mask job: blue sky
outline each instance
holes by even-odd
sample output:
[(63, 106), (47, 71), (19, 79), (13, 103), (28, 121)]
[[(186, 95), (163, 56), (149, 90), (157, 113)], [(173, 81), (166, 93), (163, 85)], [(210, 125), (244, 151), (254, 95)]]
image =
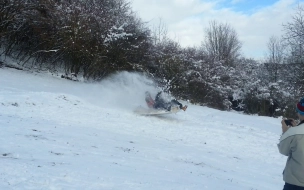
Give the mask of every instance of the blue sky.
[(170, 38), (179, 42), (182, 47), (196, 46), (200, 46), (205, 38), (204, 34), (206, 29), (209, 25), (210, 21), (217, 21), (221, 23), (228, 23), (237, 33), (243, 45), (242, 52), (244, 56), (248, 58), (263, 59), (267, 53), (267, 44), (271, 36), (281, 37), (283, 33), (283, 24), (291, 21), (292, 17), (295, 13), (295, 9), (299, 3), (303, 5), (304, 0), (217, 0), (213, 1), (209, 0), (130, 0), (132, 5), (133, 9), (142, 20), (148, 22), (151, 28), (159, 26), (160, 21), (167, 26), (167, 34)]
[(277, 0), (231, 0), (227, 1), (223, 1), (223, 2), (218, 4), (219, 7), (222, 8), (231, 8), (232, 10), (237, 12), (241, 12), (245, 14), (251, 14), (258, 10), (268, 6), (270, 6), (279, 1)]

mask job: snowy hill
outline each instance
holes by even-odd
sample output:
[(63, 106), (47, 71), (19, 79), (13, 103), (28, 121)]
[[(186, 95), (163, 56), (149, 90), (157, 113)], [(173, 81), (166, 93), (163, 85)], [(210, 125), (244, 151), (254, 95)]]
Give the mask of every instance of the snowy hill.
[(276, 145), (281, 134), (280, 119), (245, 115), (232, 112), (226, 112), (190, 104), (187, 111), (160, 117), (139, 116), (132, 111), (139, 105), (145, 106), (144, 97), (144, 92), (148, 90), (156, 92), (149, 84), (151, 81), (137, 74), (121, 73), (101, 83), (88, 83), (71, 81), (52, 76), (31, 73), (5, 68), (1, 68), (0, 73), (0, 124), (1, 130), (0, 137), (0, 189), (7, 190), (119, 190), (200, 190), (204, 189), (219, 190), (268, 190), (283, 189), (282, 172), (287, 158), (280, 155)]

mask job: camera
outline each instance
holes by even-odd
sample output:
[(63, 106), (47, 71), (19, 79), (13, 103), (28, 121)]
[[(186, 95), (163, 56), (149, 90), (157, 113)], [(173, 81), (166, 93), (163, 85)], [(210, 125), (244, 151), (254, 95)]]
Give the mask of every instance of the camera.
[(292, 123), (293, 120), (287, 119), (288, 120), (284, 120), (286, 125), (289, 126), (293, 126)]

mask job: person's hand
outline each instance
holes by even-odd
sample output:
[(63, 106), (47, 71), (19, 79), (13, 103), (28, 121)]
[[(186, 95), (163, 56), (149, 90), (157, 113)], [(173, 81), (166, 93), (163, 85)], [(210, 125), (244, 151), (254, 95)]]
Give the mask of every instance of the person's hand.
[(281, 121), (282, 127), (282, 131), (283, 133), (287, 131), (289, 128), (290, 127), (296, 126), (296, 121), (294, 119), (290, 118), (287, 119), (290, 120), (291, 120), (291, 124), (293, 124), (291, 126), (287, 126), (285, 122), (285, 120), (288, 120), (285, 118)]
[(292, 127), (293, 127), (297, 125), (297, 122), (292, 118), (288, 118), (284, 120), (291, 120), (291, 125), (288, 125)]
[(282, 126), (282, 133), (285, 133), (289, 128), (290, 127), (286, 125), (285, 120), (284, 118), (281, 122)]

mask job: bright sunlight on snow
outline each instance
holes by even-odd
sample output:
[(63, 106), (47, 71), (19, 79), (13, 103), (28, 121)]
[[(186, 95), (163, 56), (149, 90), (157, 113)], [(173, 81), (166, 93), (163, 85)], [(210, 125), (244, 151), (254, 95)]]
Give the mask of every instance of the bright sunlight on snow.
[(222, 111), (195, 105), (182, 101), (183, 104), (188, 104), (188, 109), (175, 114), (160, 116), (141, 116), (133, 112), (137, 106), (145, 106), (144, 93), (147, 89), (155, 94), (157, 90), (150, 80), (138, 74), (124, 72), (111, 77), (99, 83), (76, 82), (45, 74), (33, 73), (6, 68), (0, 68), (0, 125), (1, 129), (0, 146), (0, 190), (162, 190), (271, 190), (282, 189), (283, 185), (282, 173), (287, 159), (278, 152), (277, 145), (281, 132), (280, 119), (246, 115), (239, 113)]

